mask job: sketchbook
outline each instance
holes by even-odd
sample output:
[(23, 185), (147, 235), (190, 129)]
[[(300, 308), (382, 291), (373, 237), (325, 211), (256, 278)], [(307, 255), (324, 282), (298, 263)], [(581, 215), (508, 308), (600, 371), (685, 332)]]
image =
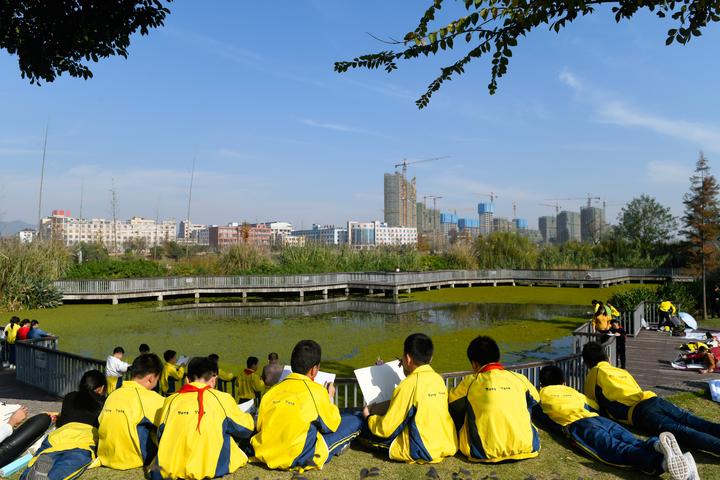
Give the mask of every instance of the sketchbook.
[[(337, 374), (319, 371), (314, 380), (314, 382), (319, 384), (323, 386), (328, 383), (333, 383)], [(280, 381), (284, 380), (292, 371), (291, 366), (285, 365), (279, 380)]]
[(405, 377), (402, 367), (396, 360), (388, 363), (357, 369), (354, 372), (367, 405), (376, 404), (390, 401), (394, 390), (397, 386)]

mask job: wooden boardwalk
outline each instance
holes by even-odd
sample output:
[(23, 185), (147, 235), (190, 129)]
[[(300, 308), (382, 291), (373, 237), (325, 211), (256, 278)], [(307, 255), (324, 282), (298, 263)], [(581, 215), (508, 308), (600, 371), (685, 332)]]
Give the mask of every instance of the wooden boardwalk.
[(645, 389), (654, 391), (660, 395), (669, 395), (680, 392), (706, 390), (708, 380), (720, 378), (720, 374), (709, 374), (701, 375), (697, 372), (676, 370), (671, 367), (670, 362), (674, 360), (678, 352), (677, 347), (685, 342), (690, 341), (679, 337), (673, 337), (659, 332), (647, 330), (641, 330), (637, 337), (627, 337), (626, 354), (627, 368), (642, 387)]
[(53, 412), (59, 412), (61, 405), (61, 399), (53, 395), (27, 385), (16, 380), (14, 370), (0, 370), (0, 401), (12, 404), (19, 404), (27, 406), (31, 416), (48, 411)]

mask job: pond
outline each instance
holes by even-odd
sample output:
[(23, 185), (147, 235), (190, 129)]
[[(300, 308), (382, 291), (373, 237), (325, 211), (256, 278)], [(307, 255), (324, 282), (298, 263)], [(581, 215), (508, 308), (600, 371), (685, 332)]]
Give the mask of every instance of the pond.
[(470, 369), (465, 353), (469, 341), (479, 334), (490, 335), (500, 343), (504, 363), (517, 363), (551, 358), (571, 353), (571, 331), (587, 319), (587, 308), (582, 306), (555, 305), (483, 304), (472, 303), (446, 304), (409, 302), (399, 303), (359, 300), (300, 305), (264, 306), (231, 304), (222, 306), (194, 305), (177, 305), (158, 309), (155, 304), (97, 305), (67, 305), (55, 310), (34, 312), (44, 328), (60, 337), (60, 349), (102, 359), (117, 345), (123, 345), (129, 358), (135, 357), (139, 343), (148, 343), (156, 354), (171, 348), (187, 356), (215, 353), (220, 354), (222, 367), (238, 371), (249, 355), (258, 356), (263, 364), (269, 352), (278, 352), (282, 361), (287, 361), (293, 346), (298, 340), (308, 338), (318, 341), (323, 348), (323, 369), (350, 376), (353, 369), (371, 364), (378, 358), (391, 360), (402, 354), (402, 341), (409, 333), (422, 332), (431, 336), (435, 344), (434, 368), (442, 372)]

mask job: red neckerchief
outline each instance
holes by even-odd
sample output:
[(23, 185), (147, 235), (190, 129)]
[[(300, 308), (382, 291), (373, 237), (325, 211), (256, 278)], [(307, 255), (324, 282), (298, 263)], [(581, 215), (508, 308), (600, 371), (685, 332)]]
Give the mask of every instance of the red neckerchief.
[(493, 370), (504, 370), (504, 369), (503, 365), (497, 362), (493, 362), (485, 365), (479, 370), (479, 373), (484, 373)]
[(255, 370), (254, 370), (247, 368), (245, 369), (244, 370), (244, 374), (249, 375), (253, 375), (251, 374), (255, 373)]
[(179, 391), (180, 394), (187, 393), (197, 393), (198, 397), (199, 411), (197, 429), (199, 433), (200, 430), (200, 423), (202, 418), (204, 414), (203, 399), (203, 395), (205, 391), (211, 388), (209, 385), (199, 388), (189, 383), (183, 386)]

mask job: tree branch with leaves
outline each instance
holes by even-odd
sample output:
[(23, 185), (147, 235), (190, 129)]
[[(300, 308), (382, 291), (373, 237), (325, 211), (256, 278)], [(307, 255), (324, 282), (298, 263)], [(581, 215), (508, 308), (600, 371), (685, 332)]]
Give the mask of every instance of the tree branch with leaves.
[(638, 0), (592, 1), (573, 0), (565, 1), (531, 0), (463, 0), (466, 14), (442, 25), (435, 25), (436, 19), (447, 0), (435, 0), (421, 17), (416, 27), (405, 35), (402, 41), (393, 40), (386, 42), (395, 48), (361, 56), (349, 61), (339, 61), (334, 64), (335, 71), (342, 73), (359, 68), (374, 69), (383, 68), (389, 73), (397, 69), (399, 62), (435, 55), (442, 51), (460, 49), (463, 42), (468, 47), (455, 62), (441, 68), (441, 72), (428, 86), (425, 93), (415, 102), (420, 110), (428, 105), (433, 94), (441, 88), (444, 83), (465, 72), (467, 65), (475, 59), (491, 56), (491, 77), (488, 87), (490, 94), (494, 94), (498, 87), (498, 80), (507, 73), (510, 59), (521, 38), (544, 25), (557, 33), (578, 18), (595, 13), (598, 7), (609, 5), (616, 22), (629, 19), (643, 9), (652, 12), (660, 19), (671, 18), (675, 25), (667, 31), (666, 45), (677, 43), (686, 44), (693, 38), (701, 35), (703, 29), (711, 23), (720, 21), (720, 2), (707, 0), (655, 1)]

